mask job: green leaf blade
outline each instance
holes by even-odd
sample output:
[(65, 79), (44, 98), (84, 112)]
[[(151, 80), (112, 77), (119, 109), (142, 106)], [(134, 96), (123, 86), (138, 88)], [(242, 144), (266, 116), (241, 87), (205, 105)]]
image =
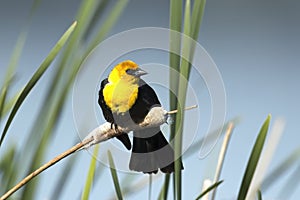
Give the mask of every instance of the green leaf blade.
[(238, 200), (243, 200), (246, 198), (247, 194), (249, 188), (254, 174), (263, 148), (264, 144), (267, 134), (270, 122), (271, 116), (269, 115), (265, 121), (263, 125), (260, 130), (259, 134), (254, 145), (249, 159), (248, 162), (240, 188), (238, 196)]
[(262, 199), (262, 194), (260, 190), (257, 191), (257, 196), (258, 200), (262, 200), (263, 198)]
[(191, 36), (194, 40), (198, 40), (197, 39), (199, 35), (201, 24), (204, 13), (204, 9), (206, 4), (206, 0), (198, 0), (196, 1), (195, 1), (193, 6), (192, 17)]
[[(170, 43), (169, 63), (170, 67), (169, 74), (169, 109), (174, 111), (177, 107), (178, 80), (179, 74), (178, 76), (180, 64), (180, 55), (178, 55), (180, 51), (181, 42), (181, 38), (177, 36), (174, 32), (170, 32), (170, 38), (169, 45)], [(182, 22), (182, 16), (183, 0), (170, 0), (170, 15), (169, 20), (170, 18), (169, 26), (172, 31), (181, 32)], [(169, 186), (170, 180), (170, 175), (166, 173), (164, 183), (159, 196), (159, 199), (167, 199), (168, 195)], [(172, 123), (170, 129), (170, 141), (175, 137), (175, 123)], [(172, 120), (176, 121), (176, 115), (174, 115)], [(174, 192), (174, 199), (175, 197), (175, 190)], [(178, 51), (178, 54), (174, 53)]]
[(22, 91), (15, 104), (11, 112), (3, 130), (0, 141), (0, 146), (2, 144), (8, 130), (17, 112), (29, 93), (36, 84), (41, 77), (48, 68), (56, 56), (64, 45), (71, 34), (74, 30), (76, 26), (77, 22), (74, 22), (59, 40), (50, 52), (46, 58), (31, 78)]
[(8, 88), (7, 87), (5, 83), (0, 92), (0, 122), (4, 114), (4, 109), (6, 102), (5, 104), (7, 96), (7, 92)]
[(202, 192), (197, 198), (196, 196), (196, 200), (199, 200), (200, 199), (208, 193), (215, 189), (222, 183), (223, 183), (223, 180), (219, 181), (215, 183)]
[(121, 193), (121, 188), (119, 182), (117, 173), (115, 167), (114, 161), (112, 155), (110, 151), (107, 152), (110, 166), (110, 169), (114, 185), (116, 193), (118, 200), (122, 200), (123, 198), (122, 191)]
[(94, 182), (94, 178), (96, 167), (96, 163), (99, 152), (99, 149), (100, 145), (96, 145), (96, 147), (94, 149), (93, 155), (91, 160), (89, 169), (88, 174), (86, 178), (86, 181), (82, 195), (82, 200), (88, 200), (89, 198), (89, 197), (93, 182)]
[[(178, 80), (178, 76), (180, 65), (180, 55), (178, 55), (180, 52), (181, 44), (181, 40), (178, 36), (171, 32), (170, 35), (170, 52), (169, 56), (170, 70), (169, 76), (170, 82), (170, 86), (169, 84), (170, 90), (169, 94), (170, 98), (170, 110), (175, 110), (177, 107), (177, 102)], [(170, 3), (170, 29), (179, 33), (181, 32), (182, 22), (182, 4), (183, 4), (182, 0), (171, 0)], [(173, 138), (175, 134), (175, 125), (171, 125), (171, 134), (170, 139), (174, 139)], [(178, 54), (174, 53), (178, 51)]]
[(100, 30), (96, 35), (94, 39), (90, 44), (88, 48), (86, 56), (89, 52), (90, 52), (102, 41), (112, 28), (123, 12), (127, 5), (129, 1), (130, 0), (119, 0), (115, 5), (111, 11), (109, 15), (106, 19)]

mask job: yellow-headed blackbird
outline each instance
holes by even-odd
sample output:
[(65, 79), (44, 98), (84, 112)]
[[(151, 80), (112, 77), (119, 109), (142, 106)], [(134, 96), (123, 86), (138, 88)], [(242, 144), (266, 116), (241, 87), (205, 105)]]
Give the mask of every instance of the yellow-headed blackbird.
[[(117, 128), (117, 126), (126, 127), (130, 123), (138, 123), (142, 122), (152, 107), (161, 106), (157, 96), (154, 90), (139, 77), (148, 73), (139, 68), (137, 64), (129, 60), (117, 64), (112, 70), (108, 77), (101, 82), (101, 87), (99, 93), (99, 97), (98, 102), (102, 110), (105, 119)], [(165, 138), (160, 130), (160, 126), (153, 128), (148, 128), (133, 132), (133, 147), (129, 167), (131, 170), (138, 171), (145, 173), (157, 173), (158, 169), (165, 173), (169, 173), (174, 172), (174, 151)], [(116, 137), (125, 145), (128, 150), (131, 149), (131, 142), (126, 132)]]

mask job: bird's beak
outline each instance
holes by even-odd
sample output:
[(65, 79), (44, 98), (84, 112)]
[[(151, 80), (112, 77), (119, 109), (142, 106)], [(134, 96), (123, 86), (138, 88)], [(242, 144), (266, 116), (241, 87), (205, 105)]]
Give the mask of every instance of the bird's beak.
[(147, 74), (147, 72), (139, 68), (135, 69), (130, 69), (126, 71), (127, 73), (127, 74), (137, 77), (139, 77)]

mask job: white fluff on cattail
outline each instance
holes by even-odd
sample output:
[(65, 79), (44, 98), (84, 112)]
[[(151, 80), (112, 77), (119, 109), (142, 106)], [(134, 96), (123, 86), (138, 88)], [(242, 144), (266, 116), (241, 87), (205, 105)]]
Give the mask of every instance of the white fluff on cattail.
[(154, 107), (152, 108), (151, 108), (144, 120), (144, 121), (138, 124), (129, 124), (128, 127), (122, 127), (118, 126), (117, 130), (113, 128), (111, 128), (111, 123), (107, 122), (103, 124), (102, 124), (90, 132), (83, 140), (83, 142), (92, 138), (92, 141), (80, 149), (86, 149), (94, 145), (111, 138), (117, 136), (121, 133), (125, 132), (128, 133), (131, 131), (144, 129), (152, 127), (157, 127), (167, 122), (168, 118), (169, 115), (167, 111), (162, 108), (164, 107)]

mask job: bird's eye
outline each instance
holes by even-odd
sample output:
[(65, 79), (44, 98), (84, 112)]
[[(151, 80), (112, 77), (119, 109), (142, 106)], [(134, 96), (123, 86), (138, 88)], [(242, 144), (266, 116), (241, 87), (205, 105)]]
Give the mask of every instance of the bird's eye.
[(135, 71), (136, 70), (131, 69), (127, 69), (126, 72), (128, 75), (134, 75)]

